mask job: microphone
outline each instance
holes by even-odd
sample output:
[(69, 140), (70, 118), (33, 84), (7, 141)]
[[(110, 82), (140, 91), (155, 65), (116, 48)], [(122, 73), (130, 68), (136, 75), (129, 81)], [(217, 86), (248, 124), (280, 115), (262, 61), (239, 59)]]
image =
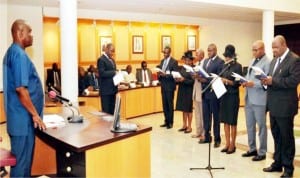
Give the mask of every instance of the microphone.
[(63, 97), (59, 95), (54, 91), (49, 91), (48, 94), (49, 98), (54, 99), (58, 99), (58, 100), (67, 102), (69, 106), (72, 106), (72, 104), (69, 99)]
[[(61, 101), (61, 102), (63, 101), (67, 103), (67, 104), (63, 105), (66, 106), (70, 111), (71, 109), (72, 115), (67, 118), (69, 123), (82, 123), (83, 121), (83, 117), (84, 116), (80, 115), (79, 109), (72, 105), (72, 104), (69, 99), (63, 97), (59, 95), (57, 95), (57, 93), (53, 91), (52, 91), (48, 92), (48, 94), (49, 98), (53, 99), (57, 99)], [(74, 108), (77, 112), (77, 115), (75, 115), (73, 110)]]
[(226, 65), (229, 64), (234, 61), (234, 59), (230, 59), (230, 60), (225, 62), (224, 64)]

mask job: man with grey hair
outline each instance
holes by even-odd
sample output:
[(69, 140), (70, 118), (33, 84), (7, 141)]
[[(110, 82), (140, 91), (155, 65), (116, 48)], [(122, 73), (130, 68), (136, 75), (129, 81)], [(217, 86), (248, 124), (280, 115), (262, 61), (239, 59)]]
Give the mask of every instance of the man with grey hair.
[[(197, 75), (195, 74), (191, 76), (193, 77), (195, 81), (194, 84), (193, 93), (193, 97), (195, 113), (196, 132), (193, 136), (192, 134), (192, 138), (204, 138), (204, 133), (203, 119), (202, 100), (202, 87), (200, 79), (201, 78)], [(201, 49), (197, 49), (196, 52), (195, 65), (198, 66), (203, 66), (203, 61), (205, 54), (203, 50)]]

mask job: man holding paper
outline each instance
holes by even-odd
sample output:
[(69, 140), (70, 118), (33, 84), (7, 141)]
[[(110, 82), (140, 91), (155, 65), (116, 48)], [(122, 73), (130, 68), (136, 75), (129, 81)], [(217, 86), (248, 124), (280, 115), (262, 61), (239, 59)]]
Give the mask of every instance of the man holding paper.
[(294, 129), (294, 117), (298, 112), (298, 105), (297, 86), (300, 81), (300, 57), (287, 48), (285, 37), (279, 35), (274, 38), (272, 43), (272, 47), (274, 59), (272, 61), (270, 65), (269, 76), (262, 79), (262, 83), (268, 86), (267, 91), (267, 109), (270, 115), (270, 121), (271, 129), (274, 140), (275, 149), (273, 158), (274, 162), (268, 167), (262, 170), (266, 172), (281, 172), (284, 167), (284, 172), (281, 177), (293, 177), (294, 168), (293, 164), (295, 153), (295, 141), (293, 129)]
[[(265, 49), (263, 41), (259, 40), (254, 42), (252, 46), (252, 52), (254, 59), (251, 60), (246, 77), (247, 82), (242, 82), (242, 86), (245, 87), (245, 105), (246, 123), (248, 136), (248, 140), (249, 150), (245, 153), (241, 155), (244, 157), (248, 157), (255, 156), (251, 159), (254, 161), (258, 161), (266, 159), (267, 143), (267, 138), (266, 115), (266, 92), (261, 83), (259, 79), (255, 75), (255, 71), (251, 68), (254, 66), (260, 68), (264, 73), (268, 73), (269, 71), (270, 60), (268, 58), (265, 54)], [(256, 124), (258, 125), (259, 145), (258, 150), (256, 144)]]
[(115, 50), (114, 45), (110, 43), (105, 46), (105, 50), (102, 56), (98, 59), (97, 64), (99, 75), (99, 87), (100, 87), (99, 91), (101, 99), (101, 101), (102, 111), (110, 114), (114, 114), (114, 110), (116, 97), (116, 93), (118, 92), (118, 88), (117, 87), (114, 83), (113, 78), (116, 74), (116, 65), (114, 60), (113, 57)]
[[(221, 142), (220, 131), (219, 107), (219, 101), (215, 94), (213, 90), (209, 86), (211, 81), (210, 79), (203, 79), (202, 82), (202, 87), (204, 90), (207, 86), (208, 88), (203, 94), (203, 111), (204, 123), (205, 135), (205, 139), (200, 139), (199, 143), (209, 143), (211, 140), (211, 134), (210, 134), (212, 118), (213, 116), (213, 125), (214, 139), (215, 143), (214, 146), (215, 148), (219, 147)], [(210, 44), (208, 47), (208, 56), (209, 58), (204, 61), (203, 67), (207, 73), (211, 73), (218, 74), (221, 72), (224, 62), (217, 54), (217, 48), (215, 44)]]
[(160, 65), (157, 67), (162, 70), (158, 72), (157, 71), (159, 82), (160, 80), (161, 86), (161, 91), (163, 108), (164, 116), (165, 117), (164, 124), (161, 125), (161, 127), (165, 127), (169, 129), (173, 127), (174, 103), (174, 92), (176, 88), (176, 84), (174, 79), (171, 73), (173, 71), (177, 71), (178, 69), (178, 63), (175, 59), (171, 57), (171, 48), (169, 47), (165, 47), (163, 52), (164, 54), (164, 59), (162, 59)]

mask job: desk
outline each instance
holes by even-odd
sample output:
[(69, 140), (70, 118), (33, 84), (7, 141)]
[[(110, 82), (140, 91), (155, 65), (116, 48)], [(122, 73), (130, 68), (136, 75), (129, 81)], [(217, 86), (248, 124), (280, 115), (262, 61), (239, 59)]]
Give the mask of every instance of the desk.
[[(54, 129), (47, 129), (46, 131), (37, 133), (36, 143), (32, 171), (32, 175), (55, 174), (60, 177), (72, 176), (79, 177), (151, 177), (150, 164), (150, 135), (151, 127), (143, 126), (139, 126), (138, 131), (129, 133), (121, 133), (117, 134), (110, 131), (111, 126), (111, 122), (107, 122), (86, 112), (97, 110), (90, 107), (81, 107), (80, 110), (85, 117), (84, 124), (71, 124), (67, 123), (65, 127)], [(66, 115), (62, 108), (54, 107), (45, 109), (45, 113), (61, 113), (64, 118)], [(47, 157), (51, 160), (46, 162)]]

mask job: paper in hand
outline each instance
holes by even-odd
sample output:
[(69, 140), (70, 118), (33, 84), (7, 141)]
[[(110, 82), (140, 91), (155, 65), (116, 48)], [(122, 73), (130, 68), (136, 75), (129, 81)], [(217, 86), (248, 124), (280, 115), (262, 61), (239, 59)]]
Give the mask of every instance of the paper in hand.
[(235, 79), (241, 83), (249, 82), (248, 81), (248, 80), (242, 76), (234, 72), (232, 72), (232, 76), (236, 78)]
[(222, 96), (227, 92), (227, 90), (222, 81), (220, 77), (218, 77), (215, 79), (214, 80), (212, 84), (212, 90), (213, 88), (215, 95), (216, 93), (216, 96), (218, 99)]
[(172, 71), (171, 74), (173, 77), (173, 78), (177, 79), (175, 78), (182, 78), (182, 76), (179, 72), (175, 71)]
[(252, 71), (253, 69), (255, 73), (255, 77), (260, 80), (266, 78), (267, 78), (267, 74), (265, 74), (263, 70), (261, 68), (254, 66), (250, 67), (252, 68)]
[(211, 76), (200, 66), (196, 66), (195, 68), (194, 66), (194, 71), (198, 73), (197, 74), (201, 76), (202, 77), (206, 78), (210, 78)]

